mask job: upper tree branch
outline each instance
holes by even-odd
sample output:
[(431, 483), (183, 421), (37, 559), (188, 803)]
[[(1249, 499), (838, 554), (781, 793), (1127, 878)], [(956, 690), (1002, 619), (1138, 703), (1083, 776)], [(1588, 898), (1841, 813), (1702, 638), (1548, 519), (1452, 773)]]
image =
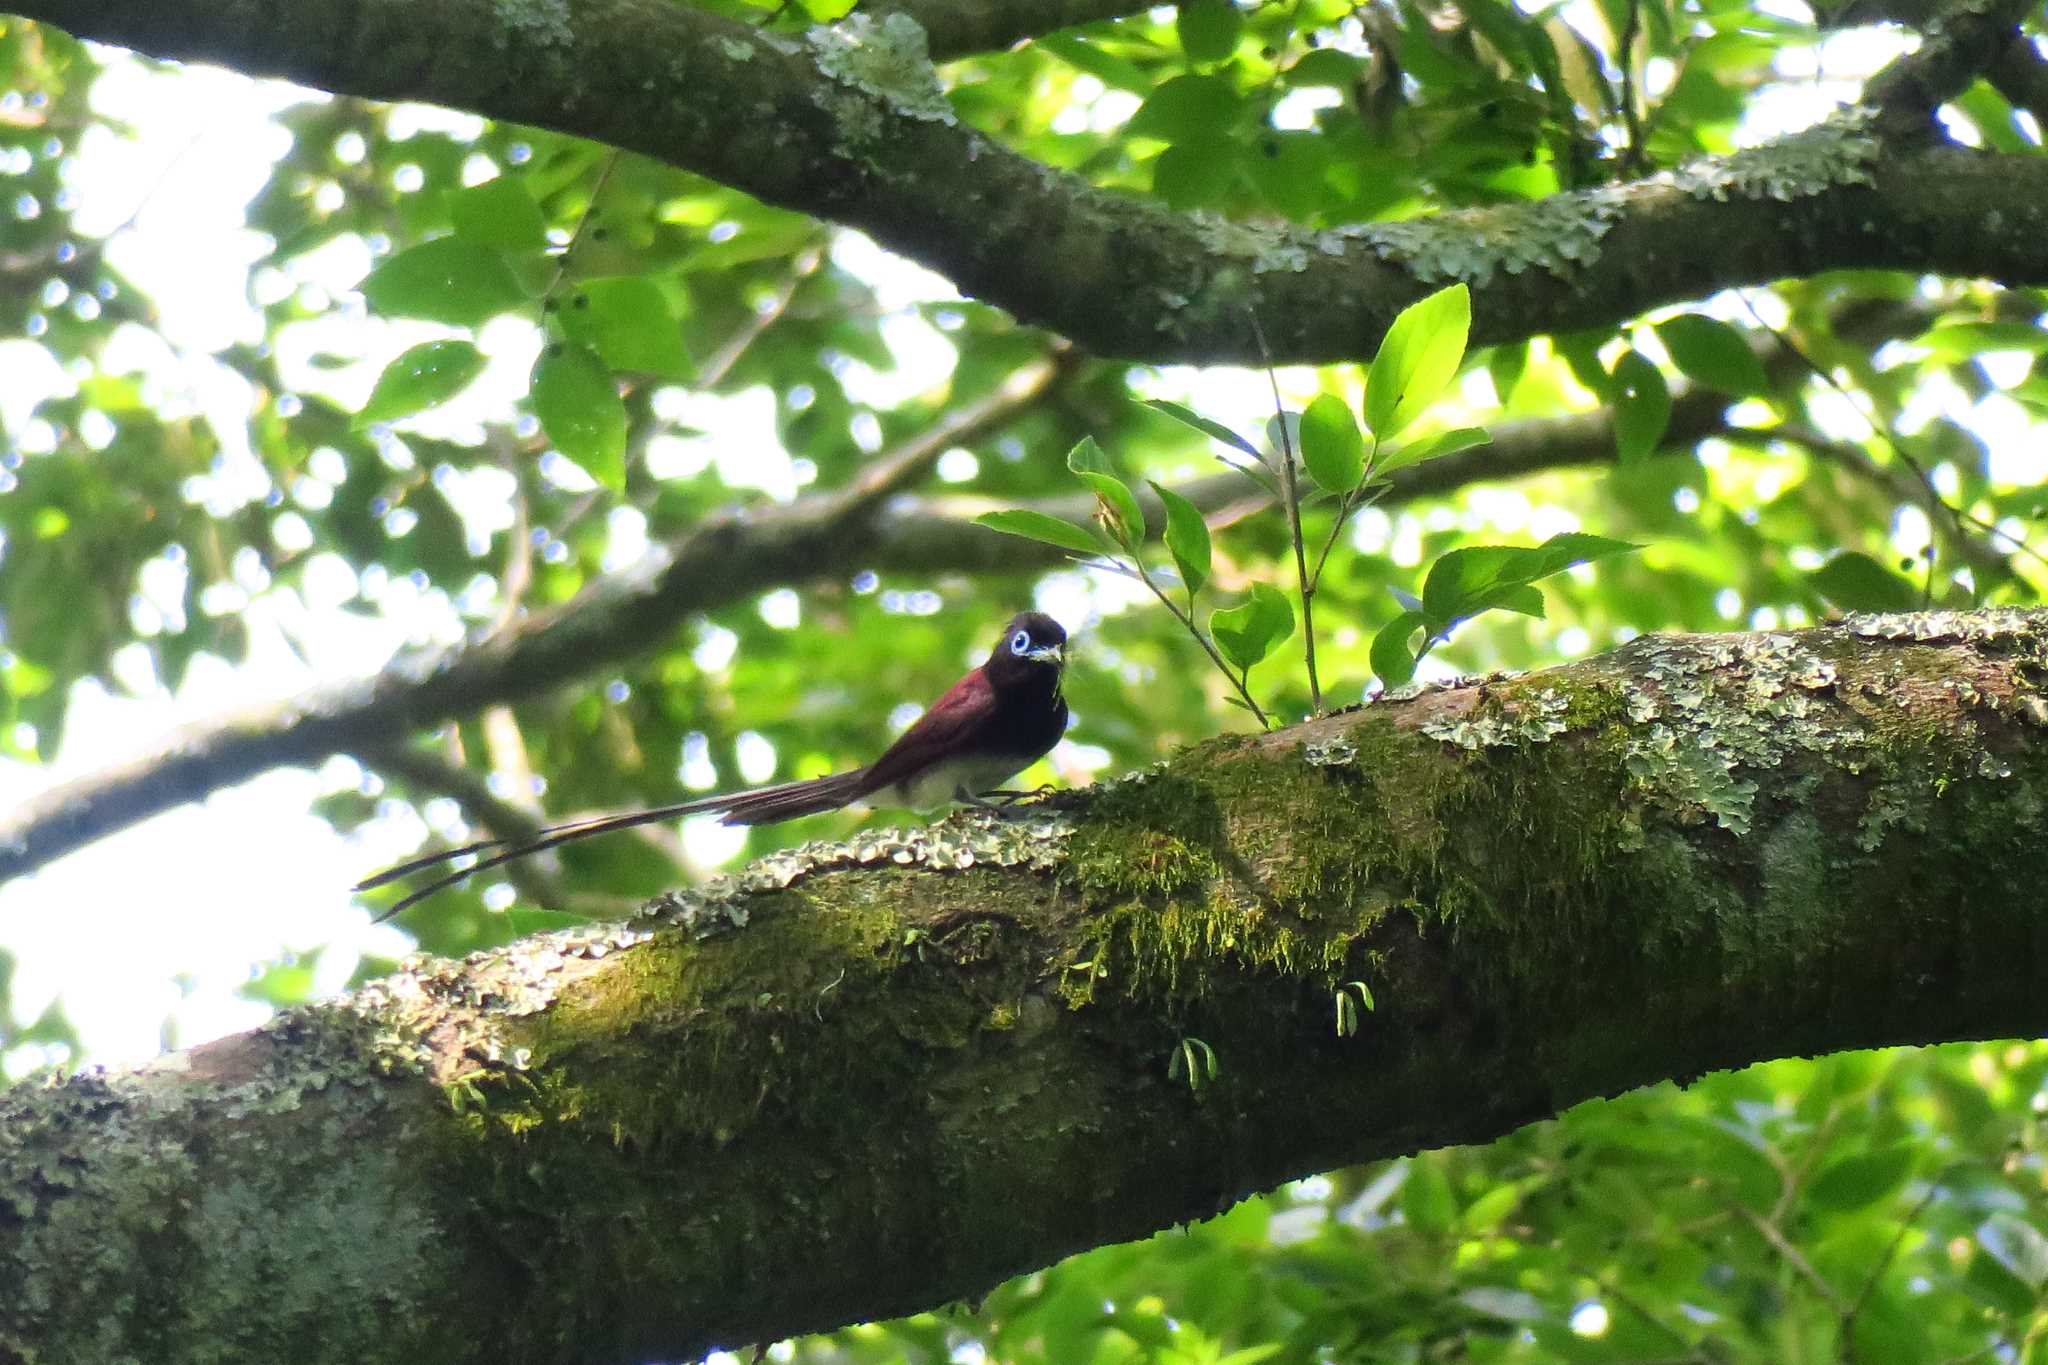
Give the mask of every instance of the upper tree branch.
[[(1418, 240), (1225, 224), (1175, 213), (1155, 201), (1103, 190), (1013, 153), (954, 120), (935, 87), (888, 86), (827, 45), (776, 36), (665, 0), (586, 0), (572, 7), (509, 6), (490, 0), (306, 0), (258, 7), (241, 0), (171, 0), (113, 7), (93, 0), (14, 0), (20, 12), (156, 55), (206, 60), (366, 97), (420, 99), (627, 146), (780, 204), (858, 227), (978, 296), (1102, 353), (1168, 360), (1250, 359), (1254, 349), (1242, 319), (1256, 311), (1280, 361), (1340, 361), (1368, 354), (1397, 310), (1452, 272), (1473, 280), (1475, 344), (1609, 324), (1660, 304), (1825, 268), (1889, 268), (2048, 282), (2048, 162), (1937, 147), (1897, 149), (1849, 136), (1808, 138), (1806, 156), (1759, 148), (1705, 169), (1520, 207), (1442, 216)], [(1913, 55), (1885, 79), (1938, 91), (1952, 67)], [(1510, 244), (1489, 262), (1482, 241)]]
[[(1184, 752), (1162, 769), (1084, 793), (1025, 823), (962, 818), (894, 840), (778, 854), (732, 885), (676, 895), (633, 924), (539, 937), (462, 963), (423, 962), (360, 993), (130, 1073), (20, 1086), (0, 1096), (0, 1359), (638, 1364), (969, 1299), (1007, 1275), (1205, 1213), (1290, 1177), (1422, 1147), (1485, 1140), (1589, 1097), (1765, 1058), (1901, 1043), (2047, 1032), (2048, 611), (1869, 618), (1798, 633), (1646, 639), (1560, 670), (1444, 691)], [(1357, 979), (1378, 1001), (1354, 1038), (1332, 1032), (1332, 991)], [(1220, 1071), (1197, 1095), (1167, 1064), (1189, 1037), (1214, 1050)]]

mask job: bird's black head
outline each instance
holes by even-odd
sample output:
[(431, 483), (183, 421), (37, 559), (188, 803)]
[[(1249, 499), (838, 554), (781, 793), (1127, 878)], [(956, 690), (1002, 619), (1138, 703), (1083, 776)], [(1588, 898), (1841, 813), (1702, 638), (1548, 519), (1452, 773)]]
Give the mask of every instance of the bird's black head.
[(985, 667), (993, 682), (1006, 685), (1017, 682), (1048, 681), (1056, 684), (1064, 662), (1064, 648), (1067, 638), (1064, 628), (1050, 616), (1034, 611), (1020, 612), (1011, 619), (995, 646)]

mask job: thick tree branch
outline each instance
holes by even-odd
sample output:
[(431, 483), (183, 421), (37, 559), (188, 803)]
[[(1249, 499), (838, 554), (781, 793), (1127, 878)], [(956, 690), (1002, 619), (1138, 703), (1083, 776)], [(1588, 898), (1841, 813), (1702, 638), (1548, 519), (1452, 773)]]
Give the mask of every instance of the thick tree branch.
[[(133, 1071), (20, 1086), (0, 1097), (0, 1357), (25, 1360), (570, 1361), (590, 1365), (677, 1358), (964, 1298), (1071, 1251), (1193, 1218), (1292, 1176), (1423, 1147), (1484, 1140), (1589, 1097), (1772, 1057), (1893, 1043), (2035, 1035), (2047, 1030), (2048, 611), (1872, 617), (1801, 633), (1641, 639), (1611, 654), (1522, 679), (1479, 683), (1186, 751), (1162, 769), (1082, 793), (1019, 823), (961, 817), (921, 831), (782, 853), (730, 883), (667, 897), (631, 924), (540, 937), (464, 962), (422, 962), (355, 995)], [(1378, 1003), (1352, 1038), (1332, 1030), (1334, 992), (1367, 983)], [(1189, 1038), (1214, 1051), (1220, 1070), (1197, 1093), (1169, 1062)]]
[(2033, 0), (1995, 0), (1991, 3), (1953, 3), (1926, 27), (1919, 50), (1890, 64), (1871, 79), (1864, 95), (1867, 103), (1925, 125), (1939, 105), (1961, 93), (1974, 79), (1990, 70), (2017, 38), (2016, 26), (2037, 8)]
[[(1399, 308), (1452, 275), (1474, 283), (1475, 344), (1609, 324), (1660, 304), (1825, 268), (1888, 268), (2048, 282), (2048, 161), (1943, 147), (1891, 148), (1853, 125), (1831, 126), (1675, 175), (1523, 205), (1447, 214), (1421, 222), (1317, 233), (1178, 215), (1156, 202), (1103, 190), (1010, 152), (957, 122), (927, 69), (920, 85), (905, 35), (867, 27), (862, 45), (841, 34), (814, 42), (766, 34), (698, 10), (653, 0), (596, 0), (548, 11), (478, 0), (319, 0), (255, 9), (240, 0), (177, 0), (112, 7), (90, 0), (14, 0), (21, 13), (152, 54), (215, 62), (365, 97), (419, 99), (573, 133), (649, 154), (777, 203), (858, 227), (973, 293), (1102, 354), (1191, 361), (1250, 358), (1249, 310), (1263, 320), (1280, 361), (1342, 361), (1367, 354)], [(1917, 53), (1884, 79), (1938, 90), (1955, 64), (1913, 66)]]

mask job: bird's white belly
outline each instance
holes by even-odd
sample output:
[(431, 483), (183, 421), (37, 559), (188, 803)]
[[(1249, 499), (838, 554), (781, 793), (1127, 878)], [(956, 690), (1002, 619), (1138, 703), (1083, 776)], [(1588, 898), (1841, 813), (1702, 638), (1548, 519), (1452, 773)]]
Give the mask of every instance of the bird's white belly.
[(923, 810), (931, 809), (994, 790), (1029, 764), (1030, 760), (1012, 756), (984, 756), (932, 765), (914, 777), (874, 792), (867, 800), (874, 805), (897, 806)]

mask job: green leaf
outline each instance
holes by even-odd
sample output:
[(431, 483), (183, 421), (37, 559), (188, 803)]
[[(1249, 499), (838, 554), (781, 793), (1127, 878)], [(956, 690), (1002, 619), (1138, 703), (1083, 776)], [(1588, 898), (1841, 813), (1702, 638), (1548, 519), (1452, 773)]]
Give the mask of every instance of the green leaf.
[(2048, 331), (2031, 323), (2017, 322), (1953, 322), (1937, 326), (1922, 334), (1916, 343), (1929, 349), (1931, 358), (1952, 362), (1972, 359), (1986, 351), (2032, 351), (2038, 353), (2048, 349)]
[(1164, 539), (1178, 571), (1191, 596), (1205, 584), (1209, 576), (1212, 557), (1211, 539), (1202, 512), (1186, 497), (1153, 481), (1148, 481), (1165, 508), (1166, 520)]
[(1082, 437), (1071, 450), (1068, 459), (1068, 467), (1095, 495), (1108, 516), (1115, 536), (1125, 547), (1134, 547), (1142, 543), (1146, 531), (1142, 511), (1133, 493), (1114, 473), (1105, 455), (1092, 437)]
[(1408, 1223), (1421, 1233), (1441, 1236), (1453, 1230), (1457, 1215), (1457, 1200), (1446, 1175), (1426, 1155), (1408, 1158), (1408, 1173), (1399, 1196), (1400, 1208)]
[(1184, 53), (1190, 63), (1211, 63), (1225, 61), (1233, 54), (1242, 28), (1242, 17), (1236, 5), (1229, 0), (1187, 0), (1178, 10), (1177, 33)]
[(1436, 635), (1457, 621), (1496, 607), (1542, 616), (1541, 599), (1530, 585), (1576, 564), (1638, 548), (1629, 543), (1581, 533), (1562, 533), (1535, 547), (1472, 546), (1450, 551), (1433, 563), (1422, 592), (1424, 623)]
[(1416, 666), (1416, 657), (1409, 643), (1415, 631), (1423, 625), (1422, 612), (1411, 610), (1402, 613), (1376, 633), (1369, 655), (1375, 675), (1379, 677), (1384, 687), (1391, 690), (1405, 685), (1412, 679)]
[(435, 340), (413, 346), (389, 363), (380, 375), (368, 399), (351, 424), (357, 429), (409, 415), (447, 400), (469, 384), (485, 368), (486, 360), (473, 344), (462, 340)]
[(1461, 1227), (1469, 1233), (1487, 1233), (1497, 1227), (1521, 1202), (1523, 1191), (1519, 1185), (1509, 1182), (1495, 1185), (1477, 1198), (1464, 1210), (1460, 1220)]
[(1143, 96), (1153, 90), (1154, 78), (1144, 68), (1122, 57), (1104, 51), (1098, 43), (1080, 37), (1070, 31), (1047, 34), (1036, 39), (1032, 46), (1050, 53), (1078, 69), (1098, 77), (1107, 85)]
[(1976, 1235), (1978, 1243), (1987, 1254), (2015, 1278), (2037, 1293), (2048, 1285), (2048, 1237), (2030, 1223), (2013, 1214), (1998, 1211), (1978, 1227)]
[(1242, 103), (1233, 82), (1218, 76), (1189, 74), (1173, 78), (1157, 86), (1127, 124), (1127, 134), (1173, 142), (1214, 140), (1223, 136), (1236, 120)]
[(1364, 474), (1365, 451), (1363, 439), (1352, 411), (1341, 399), (1325, 394), (1313, 400), (1301, 417), (1299, 432), (1302, 460), (1308, 472), (1318, 485), (1332, 493), (1348, 493), (1357, 487)]
[(1616, 333), (1610, 327), (1553, 335), (1551, 342), (1557, 354), (1566, 360), (1569, 369), (1580, 384), (1605, 402), (1612, 400), (1613, 381), (1599, 358), (1599, 352)]
[(1165, 400), (1148, 400), (1145, 405), (1238, 450), (1257, 462), (1264, 463), (1259, 449), (1245, 438), (1219, 423), (1180, 404)]
[(1437, 458), (1491, 442), (1490, 434), (1484, 428), (1462, 427), (1444, 431), (1388, 451), (1383, 446), (1381, 457), (1375, 462), (1373, 471), (1376, 475)]
[(1403, 310), (1389, 329), (1367, 375), (1366, 424), (1380, 441), (1388, 441), (1421, 416), (1455, 378), (1465, 350), (1471, 321), (1470, 294), (1467, 285), (1458, 283), (1432, 294)]
[(689, 379), (695, 370), (683, 346), (681, 330), (660, 287), (642, 276), (592, 279), (572, 290), (557, 315), (570, 338), (595, 349), (606, 364), (616, 371), (647, 374), (667, 379)]
[(1262, 661), (1294, 631), (1294, 616), (1292, 606), (1287, 597), (1269, 584), (1253, 583), (1249, 600), (1238, 607), (1213, 612), (1210, 619), (1211, 633), (1222, 656), (1242, 672)]
[(1027, 509), (1010, 509), (980, 514), (974, 518), (976, 523), (994, 530), (1048, 544), (1083, 556), (1094, 557), (1101, 556), (1106, 548), (1085, 529), (1047, 514)]
[(422, 318), (454, 326), (471, 327), (527, 302), (527, 295), (500, 254), (455, 236), (437, 238), (399, 253), (380, 264), (363, 280), (360, 289), (373, 310), (384, 315)]
[(1920, 603), (1920, 592), (1913, 584), (1867, 554), (1846, 550), (1836, 555), (1807, 576), (1809, 584), (1831, 603), (1842, 610), (1878, 612), (1914, 610)]
[(1899, 1144), (1840, 1158), (1824, 1167), (1805, 1191), (1806, 1202), (1836, 1212), (1850, 1212), (1870, 1206), (1897, 1193), (1911, 1173), (1916, 1149), (1912, 1144)]
[(595, 353), (582, 346), (565, 345), (550, 348), (535, 365), (530, 399), (544, 431), (557, 448), (599, 482), (617, 491), (624, 488), (627, 415), (612, 375)]
[(1177, 211), (1223, 206), (1233, 188), (1238, 170), (1238, 149), (1227, 140), (1178, 142), (1171, 145), (1152, 163), (1152, 191)]
[(1761, 361), (1736, 328), (1721, 320), (1690, 312), (1656, 324), (1656, 332), (1680, 371), (1704, 386), (1724, 393), (1745, 395), (1767, 392), (1770, 384)]
[(1655, 364), (1631, 348), (1617, 358), (1613, 369), (1611, 394), (1618, 458), (1625, 464), (1652, 454), (1660, 443), (1667, 428), (1671, 411), (1670, 395), (1661, 372)]
[(485, 249), (513, 253), (537, 251), (546, 246), (546, 223), (541, 211), (520, 178), (502, 174), (480, 184), (452, 190), (446, 199), (457, 236)]

